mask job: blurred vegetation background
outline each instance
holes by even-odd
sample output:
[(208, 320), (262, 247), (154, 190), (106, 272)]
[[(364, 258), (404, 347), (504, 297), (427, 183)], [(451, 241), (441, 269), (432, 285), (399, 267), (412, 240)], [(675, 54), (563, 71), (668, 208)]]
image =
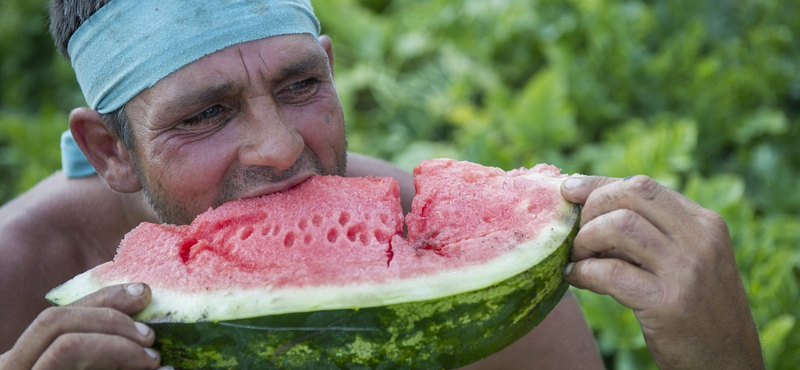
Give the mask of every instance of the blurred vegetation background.
[[(800, 357), (800, 167), (800, 0), (624, 0), (313, 0), (325, 33), (333, 37), (336, 56), (336, 80), (348, 123), (350, 150), (388, 159), (408, 170), (427, 157), (447, 156), (510, 169), (542, 162), (556, 164), (567, 172), (616, 176), (645, 173), (721, 214), (729, 223), (739, 264), (770, 369), (797, 369)], [(60, 168), (59, 134), (66, 129), (69, 109), (84, 104), (70, 66), (57, 55), (47, 31), (46, 0), (2, 0), (0, 10), (0, 203), (6, 202)], [(609, 369), (655, 369), (633, 313), (608, 298), (581, 291), (577, 293)]]

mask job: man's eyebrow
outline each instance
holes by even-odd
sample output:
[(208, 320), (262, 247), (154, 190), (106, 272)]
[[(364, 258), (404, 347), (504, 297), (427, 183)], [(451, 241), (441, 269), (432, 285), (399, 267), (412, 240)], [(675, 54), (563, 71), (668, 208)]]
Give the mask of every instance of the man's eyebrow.
[(274, 80), (279, 81), (287, 79), (293, 76), (311, 73), (327, 72), (328, 68), (328, 59), (324, 54), (318, 53), (309, 53), (308, 55), (296, 61), (281, 68), (280, 72)]
[(197, 89), (186, 89), (172, 97), (166, 99), (164, 105), (169, 109), (179, 108), (185, 106), (192, 106), (205, 103), (212, 100), (218, 99), (222, 96), (227, 96), (233, 93), (235, 89), (234, 85), (231, 83), (222, 83), (224, 84), (213, 85)]

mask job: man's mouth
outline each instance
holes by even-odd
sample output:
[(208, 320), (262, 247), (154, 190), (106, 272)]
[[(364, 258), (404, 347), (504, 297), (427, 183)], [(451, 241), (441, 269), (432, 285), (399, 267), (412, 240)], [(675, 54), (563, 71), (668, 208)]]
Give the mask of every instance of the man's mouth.
[(307, 148), (290, 168), (280, 171), (273, 168), (263, 166), (259, 167), (238, 167), (229, 172), (221, 185), (220, 191), (214, 203), (214, 208), (226, 202), (238, 199), (258, 197), (288, 189), (301, 183), (313, 175), (328, 173), (317, 156)]
[(303, 182), (315, 174), (311, 172), (302, 172), (291, 177), (277, 182), (269, 183), (247, 192), (240, 197), (244, 199), (258, 197), (269, 194), (286, 190)]

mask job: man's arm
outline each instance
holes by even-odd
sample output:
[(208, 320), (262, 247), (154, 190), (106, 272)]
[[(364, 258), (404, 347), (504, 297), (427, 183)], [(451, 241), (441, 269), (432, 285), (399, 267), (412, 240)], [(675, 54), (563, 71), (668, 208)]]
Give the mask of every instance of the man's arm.
[(574, 241), (573, 264), (567, 266), (566, 279), (575, 286), (610, 296), (633, 310), (642, 327), (643, 333), (652, 357), (661, 369), (755, 369), (764, 368), (758, 335), (734, 256), (727, 226), (719, 215), (662, 186), (645, 176), (635, 176), (623, 180), (600, 177), (578, 177), (567, 180), (561, 191), (567, 200), (584, 205), (581, 217), (581, 227)]
[(129, 315), (143, 309), (149, 300), (149, 288), (133, 289), (134, 295), (122, 287), (107, 288), (67, 307), (51, 307), (43, 297), (49, 290), (79, 273), (111, 258), (123, 234), (143, 217), (140, 195), (123, 195), (110, 191), (98, 176), (79, 179), (68, 179), (59, 172), (49, 177), (27, 192), (0, 208), (0, 290), (0, 294), (9, 302), (0, 313), (0, 353), (0, 369), (61, 368), (75, 368), (92, 362), (108, 368), (158, 368), (157, 353), (144, 349), (153, 344), (154, 334), (147, 327), (133, 322)]
[(111, 191), (97, 175), (79, 179), (69, 179), (59, 172), (47, 178), (25, 193), (0, 208), (0, 295), (10, 302), (0, 313), (0, 352), (8, 350), (27, 326), (43, 310), (50, 306), (43, 297), (49, 290), (78, 274), (112, 258), (123, 235), (147, 217), (140, 194), (122, 194)]

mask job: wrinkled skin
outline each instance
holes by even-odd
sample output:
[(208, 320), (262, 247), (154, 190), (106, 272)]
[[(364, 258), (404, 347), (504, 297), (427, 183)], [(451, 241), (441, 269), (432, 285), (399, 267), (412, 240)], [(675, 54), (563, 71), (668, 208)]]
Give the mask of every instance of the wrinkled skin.
[(581, 217), (581, 227), (574, 242), (573, 263), (567, 266), (565, 277), (574, 286), (610, 296), (633, 310), (641, 325), (648, 348), (653, 358), (661, 369), (757, 369), (764, 368), (758, 336), (736, 263), (727, 226), (720, 216), (645, 176), (635, 176), (623, 180), (601, 177), (576, 177), (565, 182), (561, 192), (567, 200), (584, 205)]
[[(9, 238), (0, 247), (0, 273), (15, 279), (16, 285), (4, 277), (0, 293), (21, 303), (10, 313), (0, 313), (3, 322), (15, 322), (13, 335), (4, 334), (0, 344), (12, 349), (0, 357), (1, 369), (104, 369), (151, 369), (160, 367), (158, 357), (150, 358), (153, 333), (137, 334), (142, 327), (128, 317), (145, 307), (151, 295), (146, 287), (141, 295), (129, 296), (120, 285), (88, 296), (70, 307), (44, 308), (42, 298), (48, 289), (78, 273), (110, 259), (123, 233), (142, 221), (167, 221), (178, 224), (186, 223), (206, 209), (240, 197), (253, 197), (285, 189), (316, 173), (342, 173), (345, 160), (344, 122), (341, 107), (333, 85), (333, 55), (329, 38), (323, 37), (318, 42), (307, 35), (286, 35), (235, 45), (203, 58), (170, 75), (129, 102), (126, 111), (132, 123), (135, 150), (130, 150), (105, 126), (97, 112), (82, 107), (70, 115), (70, 127), (76, 141), (108, 187), (97, 185), (98, 179), (68, 180), (56, 174), (14, 203), (19, 212), (3, 206), (0, 216), (7, 212), (13, 217), (0, 218), (0, 233)], [(502, 352), (468, 367), (472, 369), (512, 369), (529, 366), (600, 369), (602, 364), (589, 329), (573, 296), (569, 295), (536, 330)], [(398, 179), (407, 205), (413, 190), (409, 175), (363, 158), (347, 166), (347, 176), (392, 176)], [(12, 341), (22, 326), (32, 321), (17, 342)]]

